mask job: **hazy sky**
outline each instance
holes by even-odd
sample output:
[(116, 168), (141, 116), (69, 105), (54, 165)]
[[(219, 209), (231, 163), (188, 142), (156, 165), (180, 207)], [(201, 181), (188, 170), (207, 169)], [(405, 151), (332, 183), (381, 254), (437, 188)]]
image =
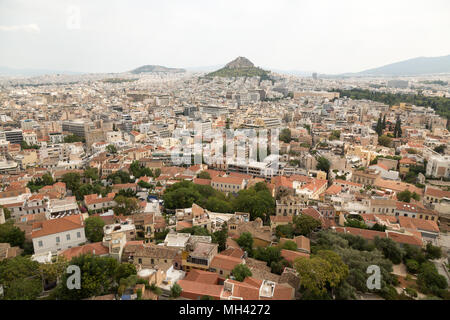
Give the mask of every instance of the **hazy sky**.
[(91, 0), (0, 0), (0, 66), (27, 68), (92, 72), (117, 72), (126, 71), (145, 64), (156, 64), (174, 67), (194, 67), (224, 64), (239, 56), (245, 56), (258, 66), (277, 69), (315, 71), (322, 73), (354, 72), (420, 56), (438, 56), (450, 54), (450, 0), (321, 0), (237, 0), (161, 0), (157, 1)]

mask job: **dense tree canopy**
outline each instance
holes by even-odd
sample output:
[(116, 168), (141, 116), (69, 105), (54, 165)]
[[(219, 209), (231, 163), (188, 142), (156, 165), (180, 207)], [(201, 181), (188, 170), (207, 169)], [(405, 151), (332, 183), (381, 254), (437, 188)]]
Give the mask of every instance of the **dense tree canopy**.
[(94, 216), (87, 218), (85, 221), (85, 234), (89, 241), (94, 242), (98, 242), (102, 241), (104, 232), (103, 231), (103, 227), (106, 223), (99, 217)]
[(253, 249), (253, 239), (252, 235), (248, 232), (243, 232), (237, 240), (237, 242), (242, 249), (242, 250), (246, 251), (249, 255), (252, 255)]
[(247, 277), (251, 277), (252, 275), (252, 273), (248, 267), (244, 264), (238, 264), (233, 268), (232, 273), (236, 280), (241, 282)]
[(120, 195), (114, 199), (117, 205), (113, 208), (115, 215), (122, 215), (126, 216), (134, 214), (138, 212), (140, 207), (138, 202), (136, 198), (132, 197), (127, 197)]
[(3, 299), (8, 300), (35, 300), (41, 293), (43, 289), (42, 281), (39, 270), (39, 263), (31, 260), (29, 257), (18, 256), (18, 257), (7, 259), (0, 261), (0, 284), (2, 284), (4, 288), (4, 295)]
[(328, 159), (324, 157), (319, 157), (317, 160), (317, 169), (326, 172), (327, 174), (329, 170), (331, 165)]
[(0, 224), (0, 243), (9, 243), (12, 247), (17, 246), (18, 246), (22, 247), (24, 243), (25, 239), (25, 232), (21, 231), (18, 227), (14, 226), (14, 223), (11, 219), (3, 224)]
[(53, 293), (52, 297), (56, 299), (69, 300), (78, 300), (85, 299), (90, 297), (103, 295), (113, 293), (115, 290), (115, 281), (119, 264), (116, 259), (109, 257), (104, 257), (94, 256), (90, 254), (75, 256), (70, 262), (71, 265), (75, 265), (80, 267), (81, 275), (81, 289), (77, 290), (70, 290), (66, 285), (68, 277), (72, 274), (64, 273), (60, 283)]

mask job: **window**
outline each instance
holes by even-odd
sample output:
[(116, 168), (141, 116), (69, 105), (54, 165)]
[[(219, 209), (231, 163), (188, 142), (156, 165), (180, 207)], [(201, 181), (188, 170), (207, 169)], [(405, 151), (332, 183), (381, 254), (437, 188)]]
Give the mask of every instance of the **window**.
[(38, 243), (39, 248), (40, 247), (43, 247), (43, 242), (40, 240)]
[(138, 263), (141, 264), (142, 264), (142, 258), (138, 258)]
[(77, 238), (81, 238), (81, 232), (77, 232)]
[(56, 237), (56, 243), (60, 243), (60, 237), (58, 237), (60, 236)]
[(70, 234), (67, 234), (66, 236), (66, 240), (70, 240)]

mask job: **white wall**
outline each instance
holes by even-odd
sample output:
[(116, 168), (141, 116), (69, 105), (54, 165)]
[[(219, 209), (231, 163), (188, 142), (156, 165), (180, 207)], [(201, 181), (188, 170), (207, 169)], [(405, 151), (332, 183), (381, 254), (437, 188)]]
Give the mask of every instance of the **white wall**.
[[(84, 228), (75, 229), (50, 235), (34, 238), (33, 237), (33, 242), (34, 250), (36, 254), (45, 252), (52, 251), (52, 253), (70, 248), (71, 247), (75, 247), (82, 243), (87, 241), (85, 235)], [(60, 244), (57, 246), (56, 239), (59, 235), (60, 240)], [(66, 235), (70, 235), (70, 240), (67, 240)], [(80, 238), (77, 237), (77, 232), (80, 232)], [(42, 241), (42, 246), (39, 246), (39, 241)]]

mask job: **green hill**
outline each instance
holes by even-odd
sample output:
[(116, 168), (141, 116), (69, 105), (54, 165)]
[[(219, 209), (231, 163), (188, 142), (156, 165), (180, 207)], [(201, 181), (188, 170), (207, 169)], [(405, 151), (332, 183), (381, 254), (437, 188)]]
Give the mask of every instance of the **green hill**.
[(244, 57), (239, 57), (229, 63), (224, 67), (216, 71), (210, 73), (205, 76), (208, 77), (255, 77), (255, 76), (259, 77), (263, 80), (266, 79), (270, 79), (269, 72), (260, 68), (254, 66), (254, 64)]

